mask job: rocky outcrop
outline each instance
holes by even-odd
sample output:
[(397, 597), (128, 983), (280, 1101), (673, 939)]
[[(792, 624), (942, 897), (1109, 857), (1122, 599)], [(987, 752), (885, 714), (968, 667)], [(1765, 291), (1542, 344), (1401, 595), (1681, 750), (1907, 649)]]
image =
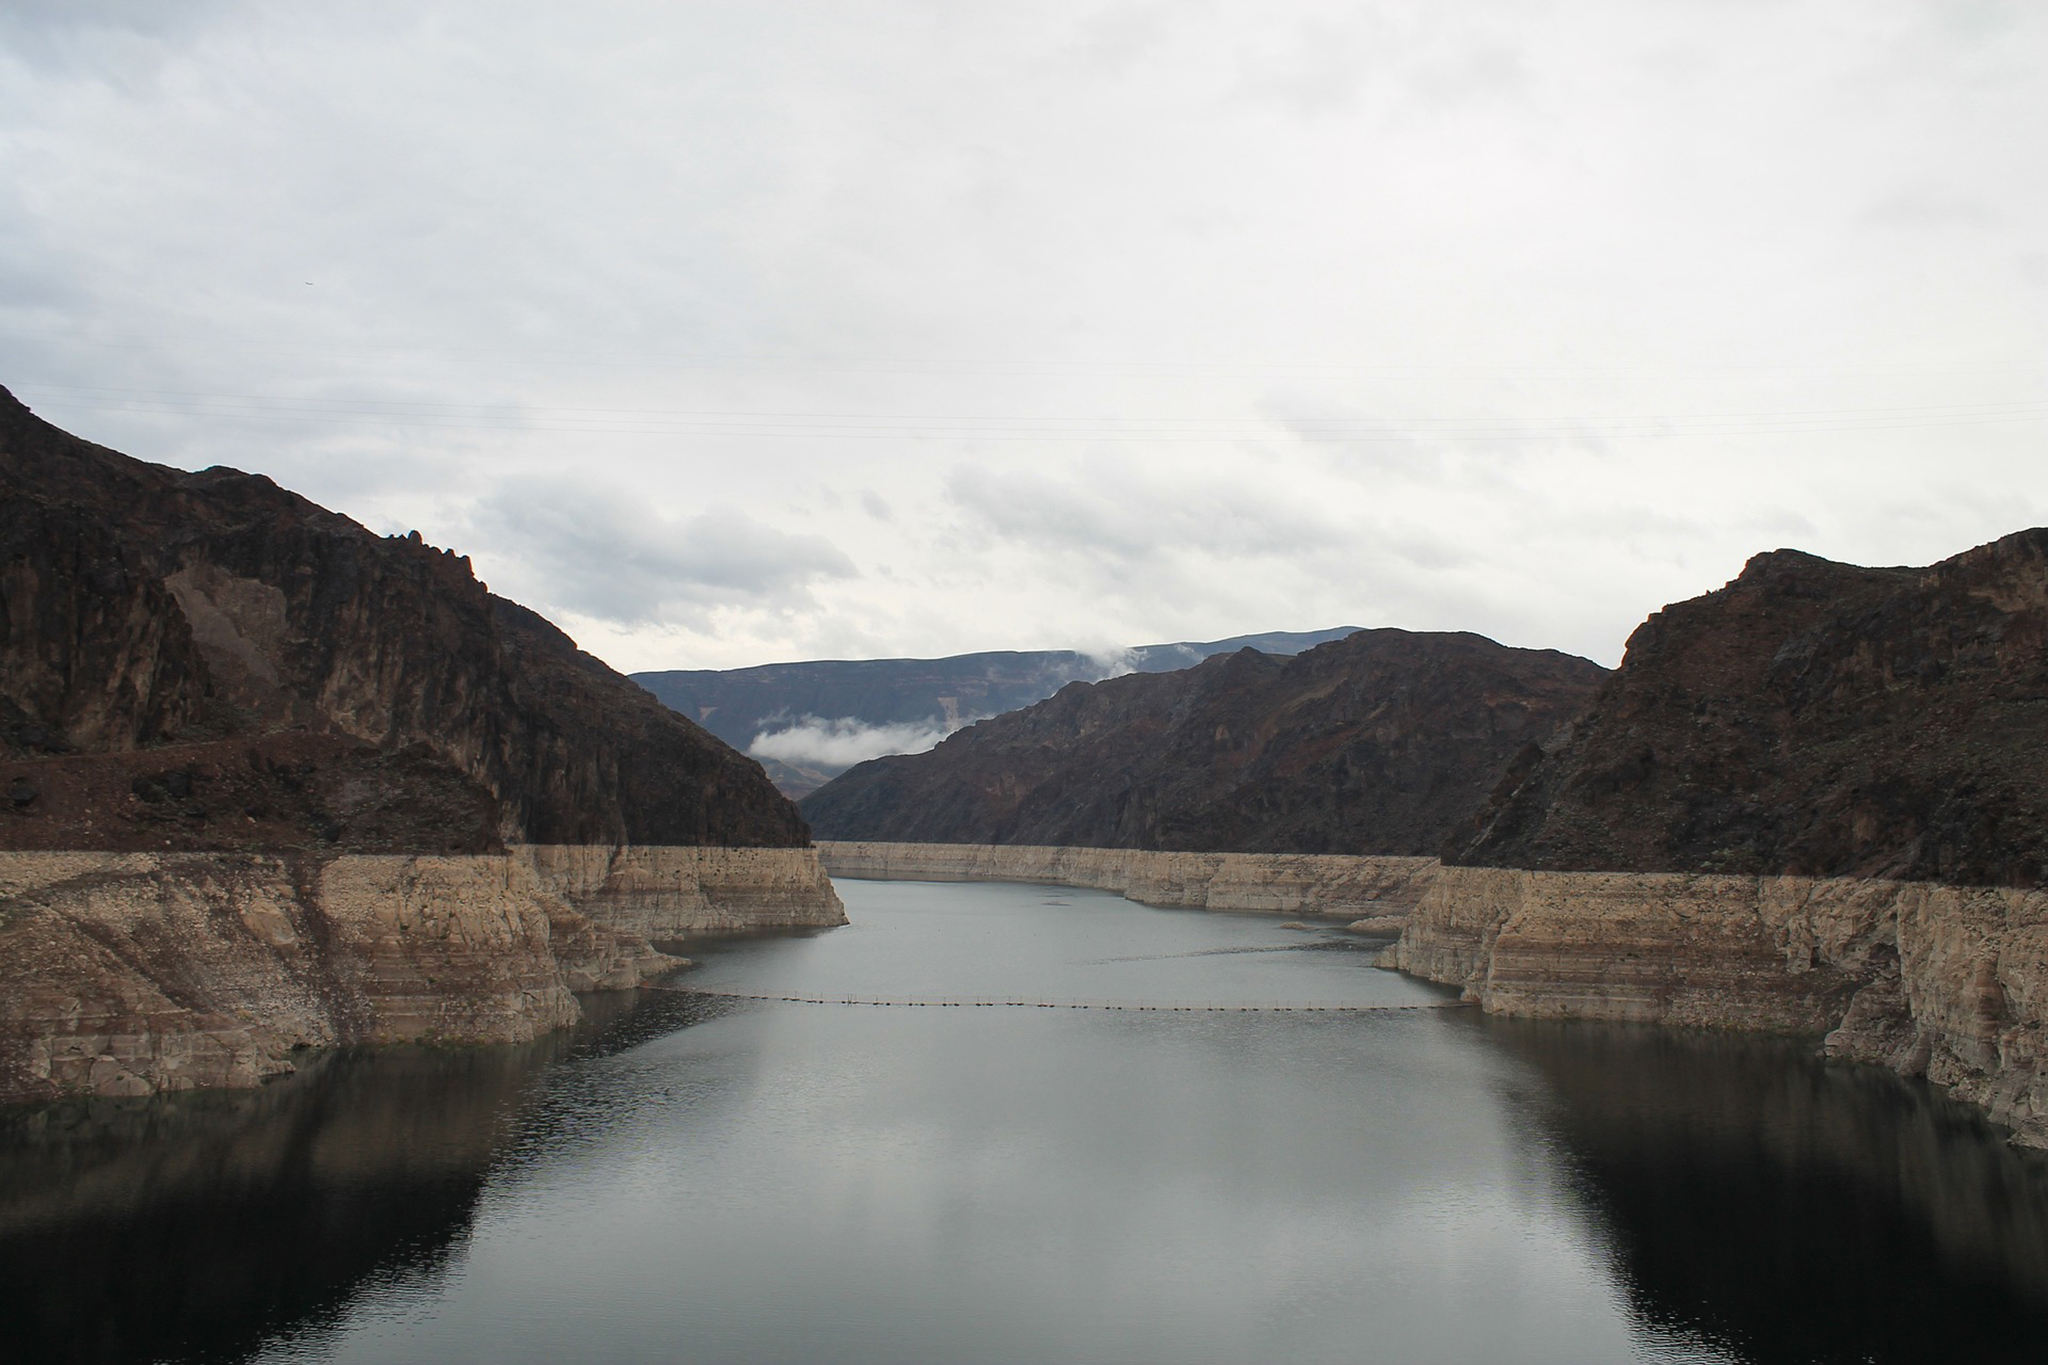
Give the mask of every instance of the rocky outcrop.
[(1179, 672), (1072, 684), (1044, 703), (960, 730), (928, 753), (883, 758), (858, 766), (804, 800), (803, 810), (821, 838), (837, 840), (1430, 856), (1484, 803), (1509, 759), (1576, 713), (1606, 674), (1596, 664), (1556, 652), (1511, 649), (1475, 635), (1373, 629), (1284, 660), (1245, 649)]
[(1394, 965), (1463, 987), (1490, 1012), (1540, 1017), (1616, 1019), (1826, 1035), (1830, 1053), (1926, 1076), (1984, 1107), (2026, 1144), (2048, 1146), (2048, 1084), (2040, 1075), (2048, 972), (2048, 722), (2048, 529), (2021, 532), (1926, 568), (1854, 568), (1786, 550), (1758, 556), (1724, 589), (1659, 611), (1632, 635), (1625, 660), (1568, 730), (1518, 756), (1494, 796), (1446, 853), (1446, 865), (1389, 955)]
[(825, 869), (834, 876), (891, 880), (1039, 882), (1116, 892), (1146, 905), (1244, 912), (1376, 919), (1378, 932), (1390, 932), (1432, 881), (1437, 860), (1421, 857), (1177, 852), (1092, 848), (820, 841), (817, 848)]
[(342, 735), (284, 732), (251, 738), (153, 745), (121, 752), (0, 760), (0, 846), (14, 849), (245, 852), (476, 853), (500, 850), (500, 805), (483, 785), (455, 768), (422, 742), (386, 749)]
[(592, 920), (616, 930), (663, 942), (695, 936), (835, 926), (848, 922), (816, 848), (778, 849), (671, 846), (661, 847), (528, 846), (513, 851), (533, 868), (540, 885)]
[(7, 966), (0, 1039), (0, 1098), (26, 1101), (72, 1092), (127, 1094), (215, 1085), (246, 1086), (284, 1069), (295, 1048), (434, 1038), (470, 1041), (520, 1040), (573, 1021), (578, 1012), (562, 967), (550, 950), (552, 907), (522, 866), (506, 858), (344, 856), (330, 859), (178, 854), (0, 853), (0, 948)]
[(0, 481), (7, 505), (0, 512), (0, 680), (0, 753), (64, 752), (74, 748), (122, 751), (198, 724), (205, 712), (205, 670), (187, 624), (164, 583), (150, 572), (140, 551), (89, 509), (23, 497)]
[(1978, 885), (2034, 886), (2048, 879), (2048, 608), (2048, 528), (2023, 531), (1925, 568), (1859, 568), (1787, 550), (1758, 556), (1725, 588), (1653, 614), (1631, 637), (1625, 660), (1558, 744), (1524, 751), (1501, 790), (1445, 855), (1450, 863), (1528, 868), (1882, 877)]
[(255, 1083), (304, 1047), (417, 1040), (518, 1041), (577, 1019), (576, 991), (629, 987), (679, 963), (650, 947), (649, 936), (844, 922), (793, 805), (746, 759), (593, 658), (533, 612), (489, 594), (464, 559), (411, 536), (382, 538), (259, 477), (219, 468), (192, 474), (140, 462), (56, 431), (0, 389), (0, 851), (0, 950), (0, 1101)]
[(1489, 1012), (1532, 1017), (1600, 1019), (1825, 1035), (1829, 1054), (1923, 1076), (1982, 1106), (2027, 1146), (2048, 1144), (2048, 891), (1861, 878), (1559, 872), (1449, 867), (1438, 872), (1389, 955), (1389, 965), (1457, 986)]
[(682, 963), (650, 946), (648, 939), (746, 927), (844, 923), (843, 914), (810, 849), (589, 849), (541, 847), (485, 856), (0, 852), (0, 1102), (46, 1099), (67, 1093), (132, 1094), (206, 1086), (246, 1086), (290, 1067), (297, 1048), (406, 1041), (520, 1042), (579, 1018), (574, 991), (631, 988)]
[[(74, 760), (176, 740), (191, 744), (313, 733), (391, 752), (415, 745), (495, 802), (495, 835), (512, 842), (801, 847), (808, 839), (802, 820), (758, 767), (593, 658), (538, 615), (487, 592), (464, 558), (409, 537), (381, 537), (258, 476), (217, 468), (193, 474), (141, 462), (57, 431), (0, 389), (0, 753), (35, 766), (27, 785), (61, 784), (57, 768)], [(30, 831), (40, 815), (31, 799), (0, 825), (0, 847), (50, 847)], [(351, 851), (308, 825), (300, 842)], [(172, 847), (211, 847), (164, 828)]]

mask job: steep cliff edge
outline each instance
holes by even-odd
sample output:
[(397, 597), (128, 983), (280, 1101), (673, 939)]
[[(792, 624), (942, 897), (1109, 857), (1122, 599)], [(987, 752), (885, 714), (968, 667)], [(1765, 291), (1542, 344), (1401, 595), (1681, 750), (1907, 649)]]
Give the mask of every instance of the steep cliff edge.
[(2032, 529), (1922, 569), (1858, 569), (1787, 551), (1757, 557), (1727, 588), (1658, 612), (1631, 637), (1627, 657), (1580, 718), (1551, 747), (1527, 750), (1447, 858), (1390, 954), (1390, 965), (1454, 984), (1493, 1013), (1759, 1029), (1825, 1036), (1830, 1054), (1925, 1076), (1984, 1106), (2024, 1144), (2048, 1147), (2048, 890), (2048, 583), (2048, 531)]
[(884, 758), (860, 765), (805, 799), (802, 807), (821, 839), (1252, 852), (1430, 855), (1484, 802), (1508, 759), (1577, 712), (1606, 673), (1595, 664), (1558, 652), (1509, 649), (1477, 635), (1372, 629), (1283, 660), (1247, 650), (1169, 674), (1134, 674), (1095, 684), (1073, 683), (1043, 703), (963, 729), (926, 754)]
[[(43, 784), (65, 784), (64, 764), (174, 740), (223, 746), (199, 761), (245, 768), (251, 741), (300, 734), (342, 737), (384, 752), (417, 744), (497, 803), (497, 835), (519, 842), (800, 847), (808, 841), (802, 819), (758, 767), (596, 660), (538, 615), (487, 592), (463, 558), (408, 537), (381, 537), (258, 476), (217, 468), (191, 474), (134, 460), (54, 429), (0, 389), (0, 746), (8, 758), (0, 784), (0, 847), (51, 846), (32, 832)], [(158, 828), (157, 847), (205, 847), (241, 810), (209, 811), (208, 830)], [(96, 826), (108, 841), (125, 818), (121, 808), (106, 810)]]
[(1618, 1020), (1825, 1036), (1828, 1054), (1926, 1077), (1984, 1108), (2025, 1146), (2048, 1145), (2048, 891), (1857, 878), (1748, 877), (1720, 874), (1554, 872), (1445, 867), (1408, 920), (1388, 965), (1457, 986), (1489, 1012), (1532, 1017)]
[(659, 943), (700, 935), (839, 926), (848, 922), (817, 848), (629, 847), (532, 845), (513, 851), (532, 868), (541, 885), (585, 916), (605, 926)]
[(1453, 863), (1566, 870), (1700, 871), (1820, 876), (1860, 875), (1967, 884), (2033, 886), (2048, 875), (2048, 621), (2048, 528), (2023, 531), (1923, 569), (1853, 567), (1786, 550), (1757, 556), (1726, 588), (1656, 612), (1631, 636), (1624, 662), (1552, 751), (1525, 750), (1504, 789), (1446, 854)]
[(409, 537), (382, 538), (259, 477), (219, 468), (191, 474), (136, 461), (56, 431), (0, 389), (0, 1102), (251, 1083), (289, 1067), (296, 1048), (404, 1040), (519, 1041), (578, 1018), (575, 991), (632, 986), (679, 964), (649, 942), (744, 928), (844, 923), (800, 817), (755, 765), (602, 664), (532, 612), (487, 593), (464, 560)]
[(638, 984), (642, 976), (676, 964), (626, 935), (577, 936), (574, 911), (544, 892), (521, 861), (503, 857), (48, 853), (0, 853), (0, 940), (7, 958), (5, 1010), (0, 1010), (0, 1101), (39, 1100), (74, 1091), (121, 1095), (216, 1085), (249, 1085), (289, 1067), (295, 1048), (409, 1040), (520, 1041), (579, 1017), (572, 989)]
[(517, 1042), (579, 1019), (576, 991), (631, 988), (682, 964), (649, 944), (703, 933), (845, 923), (843, 911), (812, 849), (611, 848), (527, 846), (489, 855), (240, 854), (0, 851), (0, 1103), (49, 1099), (65, 1093), (138, 1094), (203, 1086), (246, 1086), (286, 1070), (298, 1048), (407, 1041)]

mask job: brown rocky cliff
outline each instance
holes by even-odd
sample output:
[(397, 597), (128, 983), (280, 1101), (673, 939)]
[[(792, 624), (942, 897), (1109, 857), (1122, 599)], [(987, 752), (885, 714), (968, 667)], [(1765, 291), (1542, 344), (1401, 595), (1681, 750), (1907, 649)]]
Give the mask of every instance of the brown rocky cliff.
[(506, 856), (365, 856), (0, 852), (0, 1104), (42, 1100), (73, 1092), (132, 1094), (206, 1086), (245, 1086), (292, 1068), (291, 1053), (301, 1047), (420, 1040), (491, 1042), (524, 1040), (578, 1019), (577, 990), (631, 985), (678, 964), (629, 931), (599, 929), (544, 887), (524, 859)]
[(1982, 1106), (2024, 1145), (2048, 1144), (2048, 806), (2048, 534), (2031, 529), (1925, 568), (1854, 568), (1786, 550), (1759, 556), (1727, 587), (1655, 614), (1632, 636), (1624, 663), (1558, 743), (1524, 753), (1406, 922), (1390, 964), (1461, 987), (1488, 1012), (1556, 1018), (1610, 1019), (1825, 1035), (1828, 1054), (1923, 1076)]
[(2048, 874), (2048, 593), (2048, 529), (2023, 531), (1926, 568), (1858, 568), (1787, 550), (1758, 556), (1725, 588), (1655, 613), (1630, 639), (1626, 659), (1563, 741), (1547, 753), (1532, 753), (1446, 856), (1453, 863), (1544, 869), (1873, 876), (1967, 884), (2037, 886)]
[[(23, 791), (61, 779), (49, 765), (171, 740), (237, 742), (297, 732), (342, 736), (386, 753), (419, 744), (498, 802), (498, 834), (526, 842), (800, 846), (808, 841), (803, 821), (754, 764), (589, 655), (537, 615), (487, 592), (464, 559), (411, 538), (385, 538), (256, 476), (219, 468), (190, 474), (134, 460), (57, 431), (0, 389), (0, 663), (0, 740), (30, 771)], [(34, 797), (1, 814), (0, 846), (51, 846), (22, 833), (37, 817)], [(213, 761), (241, 764), (240, 750)]]
[(1576, 712), (1605, 674), (1596, 664), (1557, 652), (1510, 649), (1476, 635), (1359, 631), (1288, 660), (1244, 650), (1177, 673), (1129, 675), (1096, 684), (1074, 683), (1043, 703), (962, 730), (927, 754), (884, 758), (857, 767), (806, 799), (803, 808), (822, 839), (1086, 846), (1195, 851), (1429, 854), (1484, 801), (1508, 758)]
[(46, 503), (5, 487), (6, 507), (0, 515), (0, 680), (0, 747), (22, 752), (68, 749), (124, 750), (188, 727), (202, 718), (205, 701), (205, 671), (184, 618), (162, 581), (146, 568), (142, 557), (96, 515), (79, 507)]

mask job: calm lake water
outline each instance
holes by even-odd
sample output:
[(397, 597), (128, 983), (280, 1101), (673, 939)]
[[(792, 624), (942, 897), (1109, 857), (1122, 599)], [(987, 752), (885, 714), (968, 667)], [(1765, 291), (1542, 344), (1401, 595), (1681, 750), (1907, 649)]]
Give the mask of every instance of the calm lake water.
[(841, 883), (853, 926), (816, 935), (700, 947), (691, 985), (762, 994), (1347, 1003), (1376, 1013), (1230, 1013), (732, 1003), (664, 992), (595, 999), (587, 1026), (529, 1047), (334, 1055), (265, 1090), (0, 1113), (0, 1358), (28, 1361), (1253, 1362), (1913, 1361), (2038, 1357), (2048, 1335), (2048, 1167), (1933, 1093), (1870, 1070), (1822, 1066), (1798, 1045), (1605, 1027), (1516, 1024), (1439, 1008), (1447, 993), (1370, 967), (1372, 948), (1336, 930), (1285, 930), (1270, 918), (1149, 910), (1103, 894), (1043, 887)]

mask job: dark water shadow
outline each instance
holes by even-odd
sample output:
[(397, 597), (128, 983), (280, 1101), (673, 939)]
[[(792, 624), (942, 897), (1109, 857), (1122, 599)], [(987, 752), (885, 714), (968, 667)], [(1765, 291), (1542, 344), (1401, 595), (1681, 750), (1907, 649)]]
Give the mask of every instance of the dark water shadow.
[(1801, 1042), (1616, 1026), (1470, 1017), (1445, 1024), (1476, 1029), (1541, 1075), (1541, 1098), (1512, 1097), (1557, 1142), (1579, 1195), (1605, 1234), (1637, 1324), (1647, 1338), (1701, 1341), (1755, 1365), (2039, 1358), (2048, 1337), (2048, 1159), (2007, 1146), (2001, 1131), (1929, 1087), (1874, 1068), (1826, 1064)]
[(190, 1092), (138, 1100), (84, 1100), (0, 1111), (0, 1359), (42, 1362), (244, 1361), (268, 1340), (331, 1323), (365, 1287), (433, 1283), (466, 1243), (480, 1192), (495, 1162), (516, 1133), (538, 1076), (560, 1061), (612, 1054), (719, 1012), (721, 1005), (667, 992), (587, 996), (585, 1023), (523, 1046), (467, 1048), (391, 1048), (309, 1055), (297, 1073), (252, 1092)]

